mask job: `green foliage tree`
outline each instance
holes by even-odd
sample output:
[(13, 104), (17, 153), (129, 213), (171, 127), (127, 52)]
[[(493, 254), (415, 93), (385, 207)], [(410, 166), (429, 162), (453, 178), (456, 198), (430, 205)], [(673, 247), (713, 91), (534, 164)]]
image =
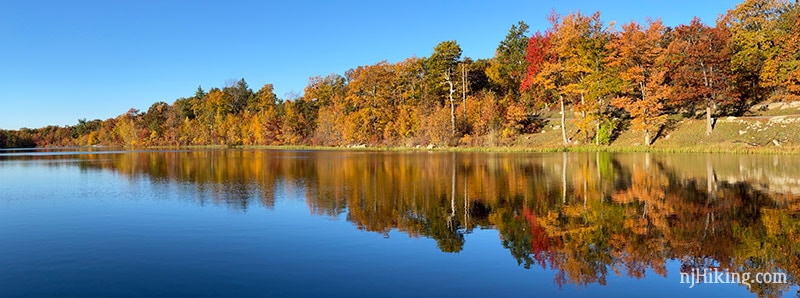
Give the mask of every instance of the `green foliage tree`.
[(455, 108), (455, 100), (454, 95), (457, 91), (459, 79), (458, 64), (461, 57), (462, 51), (459, 45), (454, 41), (447, 41), (439, 43), (434, 49), (434, 53), (426, 60), (427, 75), (426, 76), (434, 87), (435, 93), (439, 99), (447, 98), (450, 106), (451, 124), (451, 137), (455, 137), (456, 131)]
[(238, 114), (244, 111), (249, 103), (250, 99), (253, 95), (253, 93), (244, 79), (243, 78), (237, 81), (222, 89), (224, 95), (223, 99), (227, 108), (228, 112), (234, 114)]
[(521, 20), (516, 24), (512, 25), (504, 40), (499, 43), (495, 53), (495, 57), (491, 60), (490, 65), (486, 72), (490, 80), (495, 84), (499, 86), (503, 95), (508, 95), (515, 99), (518, 98), (520, 84), (526, 73), (528, 63), (526, 59), (526, 53), (529, 38), (527, 34), (529, 26)]
[(167, 103), (163, 102), (158, 102), (151, 105), (148, 110), (143, 116), (143, 120), (147, 128), (152, 134), (152, 138), (156, 139), (161, 138), (167, 127), (165, 127), (166, 121), (172, 112), (171, 107)]
[(553, 42), (553, 50), (557, 53), (557, 60), (562, 66), (561, 70), (564, 81), (560, 91), (575, 104), (580, 117), (577, 121), (578, 128), (585, 132), (587, 139), (590, 135), (590, 124), (601, 116), (603, 103), (603, 87), (602, 80), (604, 61), (607, 55), (606, 45), (609, 39), (609, 33), (601, 21), (599, 11), (589, 16), (578, 13), (569, 14), (561, 18), (561, 22), (555, 26)]
[(248, 96), (248, 100), (246, 110), (248, 112), (251, 114), (261, 113), (265, 112), (276, 105), (278, 99), (274, 92), (274, 88), (272, 84), (264, 84), (258, 91), (251, 96)]
[(776, 68), (773, 62), (780, 50), (780, 46), (775, 42), (782, 33), (778, 26), (778, 21), (787, 4), (782, 0), (746, 0), (728, 11), (722, 20), (729, 30), (731, 35), (729, 44), (731, 52), (730, 67), (735, 75), (736, 86), (747, 104), (757, 103), (770, 97), (768, 90), (775, 87), (771, 82)]

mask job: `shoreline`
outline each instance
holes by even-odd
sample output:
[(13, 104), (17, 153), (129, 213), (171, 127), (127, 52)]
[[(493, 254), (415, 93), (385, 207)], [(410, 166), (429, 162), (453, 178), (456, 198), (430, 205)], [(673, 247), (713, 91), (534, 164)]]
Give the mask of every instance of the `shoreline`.
[(255, 150), (288, 150), (333, 151), (365, 151), (422, 152), (475, 152), (498, 153), (543, 153), (576, 152), (638, 153), (695, 153), (718, 154), (765, 154), (788, 155), (800, 155), (800, 147), (736, 147), (714, 146), (680, 147), (668, 147), (654, 146), (650, 147), (640, 146), (606, 146), (584, 145), (549, 147), (500, 146), (492, 147), (436, 147), (432, 148), (422, 147), (379, 146), (369, 147), (325, 146), (301, 145), (238, 145), (234, 146), (222, 145), (190, 145), (188, 146), (157, 146), (135, 147), (100, 146), (52, 147), (18, 148), (13, 150), (25, 149), (34, 150), (59, 149), (96, 149), (100, 150), (115, 149), (128, 151), (147, 150), (218, 150), (222, 149)]

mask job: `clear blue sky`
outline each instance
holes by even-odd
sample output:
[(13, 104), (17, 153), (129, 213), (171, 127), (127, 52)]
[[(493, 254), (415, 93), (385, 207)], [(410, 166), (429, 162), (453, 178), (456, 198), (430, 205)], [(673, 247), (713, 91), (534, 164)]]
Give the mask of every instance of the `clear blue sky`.
[(168, 0), (106, 1), (42, 1), (4, 0), (0, 12), (0, 129), (76, 124), (78, 118), (103, 119), (117, 116), (132, 108), (145, 110), (156, 101), (173, 102), (176, 98), (191, 96), (199, 84), (205, 89), (223, 86), (227, 81), (244, 77), (254, 90), (266, 83), (273, 83), (279, 98), (290, 92), (301, 93), (310, 76), (334, 73), (343, 74), (347, 69), (384, 60), (395, 62), (411, 56), (428, 56), (439, 41), (457, 40), (467, 57), (489, 58), (512, 24), (522, 19), (535, 31), (547, 29), (546, 15), (553, 9), (562, 14), (578, 10), (589, 13), (599, 9), (604, 21), (624, 22), (660, 16), (668, 27), (688, 22), (695, 15), (712, 24), (716, 17), (739, 2), (730, 0), (616, 1), (413, 1), (174, 1)]

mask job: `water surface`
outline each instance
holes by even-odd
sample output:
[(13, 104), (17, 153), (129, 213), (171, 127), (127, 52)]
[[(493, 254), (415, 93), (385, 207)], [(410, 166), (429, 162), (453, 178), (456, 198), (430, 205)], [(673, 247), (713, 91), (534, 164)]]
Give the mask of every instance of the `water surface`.
[[(383, 297), (438, 296), (454, 297), (543, 296), (797, 296), (800, 253), (800, 157), (759, 155), (556, 153), (539, 154), (499, 153), (285, 151), (251, 150), (157, 151), (0, 151), (0, 297), (178, 297), (379, 296)], [(786, 284), (681, 284), (681, 274), (705, 269), (732, 272), (781, 272), (789, 278)]]

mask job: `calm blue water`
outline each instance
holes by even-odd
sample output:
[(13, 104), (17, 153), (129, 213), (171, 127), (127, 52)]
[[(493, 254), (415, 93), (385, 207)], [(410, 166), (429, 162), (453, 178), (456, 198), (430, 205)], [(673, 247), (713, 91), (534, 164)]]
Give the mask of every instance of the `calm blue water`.
[[(692, 242), (692, 235), (681, 237), (648, 231), (643, 238), (625, 239), (625, 224), (591, 219), (599, 208), (623, 221), (637, 216), (625, 213), (623, 202), (613, 202), (614, 187), (635, 184), (636, 171), (625, 174), (619, 168), (601, 180), (587, 182), (581, 169), (563, 167), (562, 155), (407, 153), (230, 151), (186, 152), (24, 153), (14, 152), (0, 154), (0, 297), (275, 297), (319, 296), (328, 297), (377, 296), (383, 297), (626, 296), (755, 296), (746, 286), (731, 284), (704, 284), (689, 288), (678, 276), (689, 251), (712, 262), (737, 264), (741, 251), (719, 252), (714, 248), (683, 249), (679, 241)], [(533, 235), (524, 212), (543, 218), (568, 204), (580, 207), (584, 215), (565, 215), (558, 225), (541, 224), (554, 248), (536, 250), (530, 239), (522, 240), (522, 247), (531, 253), (514, 253), (514, 245), (504, 244), (516, 234)], [(652, 249), (636, 249), (651, 259), (627, 264), (618, 243), (656, 241), (664, 251), (650, 256)], [(740, 197), (734, 207), (720, 206), (715, 220), (740, 223), (718, 226), (719, 231), (747, 225), (740, 214), (723, 208), (743, 208)], [(572, 236), (575, 219), (580, 227), (621, 235), (618, 240)], [(586, 262), (604, 264), (588, 273), (567, 260), (569, 255), (603, 255)], [(768, 201), (756, 207), (786, 211), (785, 223), (798, 224), (791, 202), (780, 206)], [(527, 270), (517, 259), (540, 252), (560, 260), (535, 263)], [(797, 264), (784, 263), (790, 256), (768, 257), (793, 276)], [(569, 166), (595, 160), (594, 154), (569, 156)], [(794, 296), (797, 289), (795, 281), (773, 294)], [(610, 168), (637, 161), (638, 155), (609, 162)], [(625, 267), (640, 263), (642, 276), (629, 276)], [(654, 215), (645, 229), (667, 229)], [(596, 195), (584, 187), (606, 189), (607, 193)], [(730, 240), (746, 252), (745, 239)], [(521, 228), (508, 232), (513, 223), (525, 221)], [(661, 265), (666, 271), (666, 277), (653, 271)], [(591, 169), (602, 169), (605, 162), (599, 161)], [(728, 186), (721, 176), (715, 185)], [(565, 181), (559, 170), (569, 171)], [(797, 255), (796, 246), (785, 248)], [(783, 178), (799, 178), (785, 172)], [(676, 163), (665, 157), (663, 164)]]

